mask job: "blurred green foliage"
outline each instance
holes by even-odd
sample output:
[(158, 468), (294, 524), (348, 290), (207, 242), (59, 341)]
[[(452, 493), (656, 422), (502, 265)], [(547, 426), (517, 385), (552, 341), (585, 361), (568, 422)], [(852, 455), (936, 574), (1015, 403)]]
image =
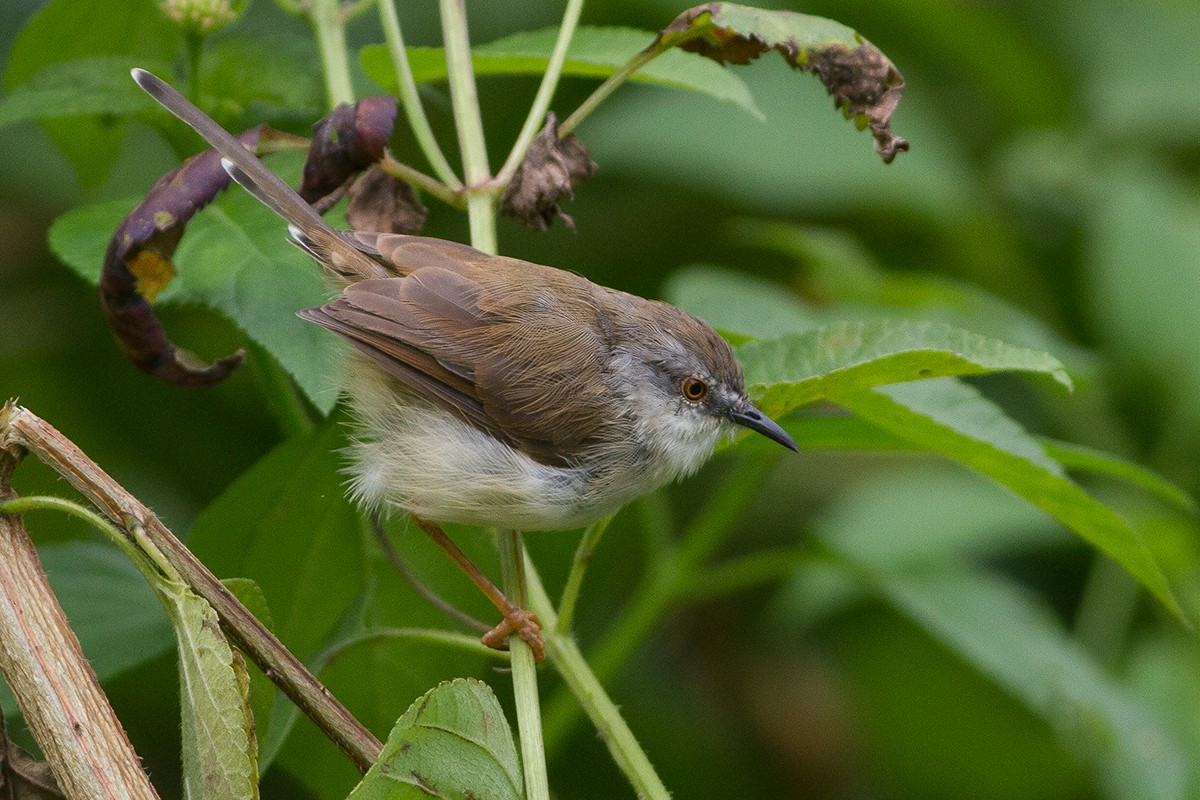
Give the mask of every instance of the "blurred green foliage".
[[(887, 317), (948, 324), (1055, 355), (1073, 376), (1073, 395), (1016, 375), (987, 376), (942, 390), (914, 384), (858, 403), (854, 421), (823, 405), (787, 423), (817, 449), (769, 463), (758, 449), (720, 456), (696, 478), (636, 504), (615, 519), (592, 563), (576, 618), (579, 642), (677, 797), (1200, 799), (1200, 642), (1132, 579), (1039, 510), (1055, 504), (1056, 470), (1021, 497), (926, 453), (949, 435), (905, 420), (922, 391), (955, 394), (959, 433), (1001, 408), (1032, 433), (1118, 454), (1130, 465), (1104, 478), (1083, 456), (1049, 450), (1146, 542), (1188, 616), (1200, 613), (1200, 549), (1194, 512), (1131, 466), (1149, 467), (1194, 496), (1200, 486), (1200, 74), (1189, 54), (1200, 31), (1200, 6), (1179, 0), (953, 3), (942, 0), (815, 0), (795, 9), (836, 19), (860, 30), (904, 71), (908, 88), (893, 125), (914, 147), (884, 168), (811, 78), (794, 75), (775, 57), (738, 72), (767, 121), (700, 94), (627, 84), (577, 130), (600, 168), (568, 208), (579, 229), (536, 233), (502, 221), (501, 252), (579, 272), (600, 283), (680, 302), (734, 333), (767, 337), (835, 321)], [(284, 436), (250, 368), (204, 392), (165, 387), (131, 367), (110, 340), (92, 287), (50, 255), (47, 231), (68, 210), (107, 201), (126, 208), (198, 145), (180, 131), (150, 127), (147, 106), (124, 85), (91, 75), (105, 104), (29, 111), (12, 102), (42, 69), (73, 59), (183, 67), (182, 41), (149, 0), (10, 0), (0, 7), (0, 55), (5, 66), (0, 158), (0, 390), (55, 425), (190, 542), (221, 577), (255, 579), (283, 638), (381, 739), (413, 700), (442, 680), (470, 674), (488, 681), (509, 707), (511, 690), (477, 654), (364, 633), (386, 626), (445, 624), (394, 572), (339, 492), (339, 413), (308, 437)], [(179, 795), (179, 701), (168, 627), (128, 569), (78, 524), (42, 513), (28, 524), (120, 716), (164, 798)], [(307, 26), (264, 1), (207, 43), (201, 104), (236, 131), (263, 120), (301, 134), (325, 110), (319, 64)], [(261, 698), (265, 798), (345, 797), (358, 779), (352, 766), (286, 703)], [(552, 786), (562, 798), (611, 798), (625, 782), (551, 673), (542, 671)], [(535, 78), (486, 76), (479, 86), (493, 164), (500, 163), (536, 89)], [(214, 310), (165, 303), (157, 309), (174, 340), (212, 359), (245, 344), (245, 335)], [(695, 584), (667, 594), (659, 581), (681, 531), (702, 525), (725, 497), (729, 518), (712, 565), (695, 564)], [(410, 567), (443, 595), (483, 617), (488, 610), (426, 540), (397, 521), (392, 530)], [(535, 4), (468, 3), (476, 43), (556, 24), (554, 9)], [(684, 8), (658, 0), (590, 0), (583, 23), (657, 30)], [(533, 534), (527, 544), (552, 591), (562, 585), (576, 537)], [(410, 44), (439, 45), (435, 3), (400, 8)], [(63, 493), (51, 471), (27, 461), (14, 477), (20, 494)], [(427, 234), (465, 240), (465, 218), (432, 202)], [(422, 90), (437, 132), (452, 142), (445, 86)], [(491, 575), (498, 571), (487, 537), (465, 529), (453, 535)], [(595, 81), (566, 77), (552, 107), (565, 117)], [(372, 13), (351, 24), (353, 50), (381, 41)], [(399, 131), (393, 149), (423, 167), (409, 135)], [(640, 597), (660, 597), (655, 613), (629, 614)], [(1012, 443), (986, 454), (995, 478)], [(381, 92), (355, 64), (358, 94)], [(1013, 424), (1021, 449), (1036, 440)]]

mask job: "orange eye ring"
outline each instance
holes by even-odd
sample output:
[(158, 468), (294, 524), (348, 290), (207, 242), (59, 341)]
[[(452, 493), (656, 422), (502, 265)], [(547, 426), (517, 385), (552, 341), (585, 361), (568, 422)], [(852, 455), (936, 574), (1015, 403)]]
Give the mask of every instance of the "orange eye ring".
[(709, 386), (705, 381), (695, 376), (690, 376), (683, 379), (680, 386), (681, 392), (685, 400), (692, 403), (698, 403), (703, 401), (709, 394)]

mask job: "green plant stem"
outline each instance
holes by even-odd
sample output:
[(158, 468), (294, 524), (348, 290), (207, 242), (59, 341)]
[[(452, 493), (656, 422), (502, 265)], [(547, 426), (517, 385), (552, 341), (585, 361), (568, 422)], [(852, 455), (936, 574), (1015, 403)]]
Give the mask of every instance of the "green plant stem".
[(312, 412), (288, 375), (270, 353), (260, 345), (252, 342), (248, 345), (251, 352), (250, 362), (259, 381), (268, 404), (285, 436), (292, 437), (310, 432), (316, 426)]
[[(736, 461), (729, 470), (731, 474), (686, 530), (677, 549), (663, 551), (655, 557), (654, 565), (643, 573), (642, 579), (616, 621), (591, 652), (589, 658), (593, 671), (600, 681), (608, 682), (673, 606), (690, 595), (690, 587), (696, 585), (703, 563), (731, 533), (733, 526), (775, 463), (775, 458), (746, 457)], [(568, 695), (561, 691), (548, 702), (544, 719), (544, 727), (551, 750), (563, 740), (577, 719), (577, 708)]]
[(497, 184), (502, 187), (508, 184), (525, 157), (529, 147), (543, 124), (559, 80), (572, 37), (577, 27), (584, 0), (568, 0), (556, 42), (540, 85), (523, 126), (505, 163), (497, 174)]
[[(527, 800), (550, 800), (537, 680), (537, 667), (532, 649), (518, 636), (509, 636), (509, 644), (517, 719)], [(523, 608), (527, 607), (524, 549), (519, 531), (505, 531), (500, 533), (500, 559), (504, 590), (511, 600)]]
[(329, 104), (331, 108), (343, 103), (354, 103), (354, 94), (350, 77), (348, 53), (345, 35), (345, 20), (338, 0), (311, 0), (309, 19), (314, 31), (322, 64)]
[(608, 77), (559, 127), (559, 137), (565, 137), (570, 133), (603, 101), (634, 73), (663, 51), (655, 49), (648, 49), (638, 53), (617, 71)]
[(618, 766), (627, 777), (640, 798), (651, 800), (670, 800), (670, 796), (646, 754), (572, 639), (557, 633), (558, 621), (551, 602), (531, 562), (525, 560), (530, 607), (540, 618), (546, 632), (546, 650), (548, 659), (594, 724)]
[(188, 98), (194, 104), (199, 105), (200, 72), (204, 42), (204, 37), (197, 32), (189, 30), (184, 35), (184, 44), (187, 56)]
[(613, 518), (609, 517), (598, 521), (589, 526), (582, 537), (573, 559), (572, 567), (565, 584), (558, 611), (557, 633), (564, 635), (569, 634), (573, 623), (574, 612), (586, 570), (599, 542)]
[(399, 97), (406, 118), (423, 153), (437, 176), (451, 191), (458, 192), (464, 187), (454, 170), (437, 141), (421, 102), (408, 59), (394, 0), (378, 0), (380, 18), (386, 42), (397, 78)]
[(454, 208), (465, 210), (467, 206), (460, 182), (458, 190), (453, 189), (437, 180), (395, 159), (389, 150), (385, 150), (383, 158), (375, 164), (384, 172), (434, 196), (448, 205)]
[(793, 573), (801, 566), (817, 558), (809, 547), (790, 547), (757, 552), (698, 571), (685, 588), (687, 599), (694, 601), (709, 600), (782, 579)]
[(28, 496), (12, 499), (0, 504), (0, 513), (9, 514), (22, 514), (32, 511), (49, 510), (63, 512), (87, 522), (102, 533), (128, 556), (135, 565), (149, 580), (154, 581), (146, 570), (154, 570), (153, 562), (149, 558), (146, 553), (142, 552), (129, 535), (119, 529), (103, 516), (88, 508), (72, 501), (52, 496)]
[(491, 178), (473, 69), (464, 0), (440, 0), (439, 4), (453, 113), (462, 156), (466, 187), (471, 243), (476, 249), (493, 254), (497, 252), (495, 208), (497, 189), (489, 184)]

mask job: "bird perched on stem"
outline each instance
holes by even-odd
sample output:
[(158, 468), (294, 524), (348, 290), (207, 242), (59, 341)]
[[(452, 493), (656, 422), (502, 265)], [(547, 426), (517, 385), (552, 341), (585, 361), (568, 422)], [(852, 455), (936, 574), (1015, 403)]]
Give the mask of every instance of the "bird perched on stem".
[(631, 500), (700, 468), (721, 438), (747, 428), (795, 450), (793, 439), (747, 399), (742, 371), (731, 348), (707, 323), (670, 305), (599, 286), (576, 274), (511, 258), (488, 255), (461, 244), (421, 236), (334, 230), (315, 210), (228, 133), (167, 84), (146, 71), (132, 71), (137, 84), (215, 147), (231, 177), (287, 221), (292, 238), (321, 265), (342, 293), (333, 302), (298, 313), (351, 343), (356, 357), (345, 369), (344, 388), (356, 420), (350, 453), (351, 495), (373, 510), (402, 509), (447, 552), (505, 616), (483, 641), (498, 647), (514, 632), (530, 643), (540, 661), (543, 645), (536, 617), (512, 603), (456, 548), (437, 521), (526, 530), (571, 529), (611, 515)]

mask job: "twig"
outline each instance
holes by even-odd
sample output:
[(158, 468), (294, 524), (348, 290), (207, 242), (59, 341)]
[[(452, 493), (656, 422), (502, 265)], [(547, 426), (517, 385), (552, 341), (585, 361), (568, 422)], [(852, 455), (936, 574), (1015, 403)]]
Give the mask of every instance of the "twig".
[[(114, 800), (121, 798), (158, 798), (121, 724), (115, 716), (52, 591), (19, 515), (0, 514), (0, 668), (33, 734), (45, 754), (60, 788), (71, 798)], [(16, 497), (9, 487), (9, 477), (24, 453), (21, 448), (4, 439), (0, 429), (0, 501)], [(7, 412), (7, 407), (0, 411), (0, 420)]]
[(0, 411), (0, 448), (28, 450), (57, 472), (118, 527), (131, 530), (138, 525), (192, 590), (205, 599), (219, 615), (223, 629), (246, 654), (272, 679), (299, 708), (365, 772), (381, 753), (381, 743), (291, 654), (181, 542), (177, 539), (155, 515), (115, 481), (62, 434), (35, 415), (10, 401)]

